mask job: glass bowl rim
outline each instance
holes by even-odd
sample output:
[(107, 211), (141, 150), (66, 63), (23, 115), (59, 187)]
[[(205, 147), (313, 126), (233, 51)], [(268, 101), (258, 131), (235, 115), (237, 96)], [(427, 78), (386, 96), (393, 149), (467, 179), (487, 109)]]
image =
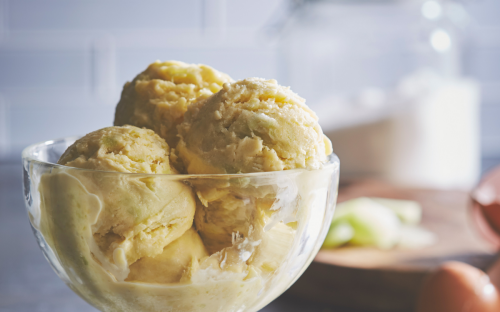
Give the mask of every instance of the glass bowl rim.
[(71, 167), (40, 160), (33, 156), (34, 148), (51, 145), (61, 141), (75, 141), (83, 136), (77, 136), (72, 136), (64, 137), (52, 140), (43, 141), (32, 144), (24, 148), (21, 155), (23, 160), (27, 160), (45, 166), (55, 168), (77, 170), (83, 172), (98, 172), (110, 174), (137, 176), (164, 177), (168, 177), (172, 179), (206, 178), (232, 178), (253, 177), (257, 177), (273, 175), (291, 174), (303, 172), (309, 172), (320, 171), (328, 169), (334, 169), (338, 170), (340, 163), (338, 156), (333, 152), (327, 156), (327, 160), (321, 168), (313, 169), (301, 168), (278, 171), (256, 172), (246, 173), (212, 174), (167, 174), (145, 173), (108, 171)]

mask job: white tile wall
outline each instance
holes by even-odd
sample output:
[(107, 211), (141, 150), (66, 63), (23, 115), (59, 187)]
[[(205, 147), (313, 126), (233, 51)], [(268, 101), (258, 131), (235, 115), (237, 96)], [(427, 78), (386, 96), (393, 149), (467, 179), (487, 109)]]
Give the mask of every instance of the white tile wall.
[(74, 135), (81, 135), (112, 124), (114, 116), (114, 107), (109, 106), (87, 105), (80, 107), (62, 107), (49, 109), (44, 107), (39, 107), (27, 109), (23, 107), (17, 107), (13, 105), (10, 108), (10, 123), (11, 145), (13, 151), (19, 151), (26, 145), (37, 142)]
[(11, 0), (8, 5), (9, 29), (13, 31), (39, 30), (66, 31), (91, 30), (120, 31), (124, 29), (202, 28), (202, 0), (149, 0), (145, 1), (133, 0), (87, 0), (83, 1), (49, 0), (44, 1), (28, 0)]
[(81, 49), (55, 50), (18, 49), (0, 48), (0, 87), (3, 90), (10, 89), (25, 88), (33, 90), (45, 88), (76, 88), (88, 85), (89, 79), (89, 51)]
[(227, 25), (231, 28), (245, 28), (260, 29), (265, 26), (272, 24), (280, 14), (280, 11), (284, 10), (285, 1), (251, 0), (253, 1), (243, 0), (227, 0), (227, 11), (231, 13), (227, 17)]
[(203, 27), (207, 30), (210, 30), (216, 33), (220, 36), (225, 34), (227, 27), (227, 0), (209, 0), (207, 1), (203, 1), (203, 8), (204, 12), (202, 22)]
[(8, 118), (9, 114), (7, 104), (3, 96), (0, 93), (0, 159), (8, 157), (10, 150), (10, 145), (9, 126), (9, 122)]
[(93, 40), (91, 44), (90, 61), (91, 74), (90, 74), (92, 93), (100, 100), (106, 103), (110, 104), (115, 102), (120, 91), (118, 85), (116, 71), (116, 50), (114, 38), (108, 35), (104, 35)]
[(7, 24), (8, 15), (7, 12), (7, 0), (0, 0), (0, 41), (4, 38), (6, 30)]
[(117, 53), (117, 66), (118, 80), (121, 82), (132, 79), (137, 73), (145, 68), (151, 61), (159, 58), (164, 60), (169, 59), (176, 59), (194, 63), (204, 63), (228, 74), (235, 79), (255, 76), (271, 78), (276, 77), (277, 72), (275, 59), (276, 55), (276, 51), (269, 47), (208, 47), (203, 48), (140, 48), (120, 49)]

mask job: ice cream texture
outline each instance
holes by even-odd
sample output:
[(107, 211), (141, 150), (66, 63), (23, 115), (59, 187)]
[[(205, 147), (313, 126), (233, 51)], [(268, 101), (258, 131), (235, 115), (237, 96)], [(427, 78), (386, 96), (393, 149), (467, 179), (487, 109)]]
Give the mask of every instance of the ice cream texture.
[[(60, 166), (40, 177), (41, 218), (38, 227), (61, 267), (59, 271), (77, 293), (103, 311), (239, 311), (264, 304), (274, 297), (273, 286), (283, 291), (293, 280), (293, 275), (282, 273), (303, 270), (304, 263), (313, 259), (308, 255), (319, 243), (301, 239), (303, 235), (316, 238), (322, 230), (318, 222), (324, 217), (332, 173), (337, 169), (321, 170), (332, 150), (330, 141), (324, 136), (315, 114), (305, 105), (305, 100), (273, 80), (250, 78), (235, 82), (228, 76), (208, 66), (169, 61), (154, 63), (125, 86), (116, 109), (114, 126), (97, 130), (79, 139), (64, 152), (58, 162)], [(300, 168), (310, 169), (277, 176), (273, 172)], [(257, 172), (264, 175), (247, 176), (241, 174)]]
[[(56, 270), (63, 280), (67, 282), (74, 291), (102, 311), (110, 312), (115, 311), (133, 312), (140, 311), (201, 311), (205, 312), (220, 311), (236, 311), (246, 304), (253, 302), (262, 288), (262, 280), (256, 276), (250, 276), (244, 271), (238, 274), (229, 272), (225, 275), (217, 274), (224, 270), (219, 268), (219, 272), (206, 267), (199, 271), (196, 258), (205, 254), (196, 233), (190, 228), (178, 239), (165, 247), (162, 253), (154, 257), (145, 257), (130, 266), (130, 279), (124, 281), (117, 279), (115, 274), (101, 262), (100, 250), (95, 248), (92, 227), (97, 221), (102, 210), (101, 199), (84, 185), (77, 173), (79, 169), (63, 168), (42, 176), (40, 185), (42, 217), (39, 225), (34, 225), (39, 229), (51, 251), (47, 257), (55, 259), (50, 261), (57, 264)], [(172, 269), (186, 266), (186, 270), (180, 273), (186, 276), (181, 283), (171, 283), (180, 277)], [(143, 259), (152, 266), (143, 266)], [(171, 263), (175, 268), (164, 268)], [(113, 174), (104, 171), (100, 174)], [(178, 252), (169, 253), (172, 249)], [(191, 280), (196, 277), (196, 283)]]
[(79, 168), (107, 171), (129, 172), (140, 173), (175, 173), (170, 166), (169, 161), (169, 146), (153, 131), (130, 126), (125, 126), (121, 127), (110, 127), (101, 129), (90, 133), (78, 140), (63, 153), (58, 162), (58, 164)]
[(130, 268), (130, 272), (126, 280), (129, 281), (138, 281), (163, 284), (180, 282), (184, 272), (191, 270), (198, 265), (199, 260), (209, 256), (201, 239), (195, 229), (191, 228), (176, 240), (169, 244), (164, 248), (162, 253), (153, 257), (145, 257), (132, 264)]
[(177, 61), (170, 61), (164, 62), (156, 61), (150, 65), (131, 82), (127, 82), (123, 89), (121, 97), (116, 109), (114, 125), (119, 126), (127, 124), (151, 129), (164, 138), (171, 147), (175, 147), (178, 140), (176, 126), (181, 123), (188, 106), (195, 100), (205, 98), (219, 91), (224, 83), (232, 81), (229, 76), (216, 70), (209, 66), (201, 64), (189, 64)]
[(259, 78), (249, 78), (237, 82), (224, 84), (222, 90), (206, 99), (197, 101), (189, 106), (183, 121), (178, 127), (180, 140), (177, 149), (186, 166), (188, 173), (241, 173), (284, 170), (299, 168), (319, 168), (326, 160), (326, 156), (332, 152), (330, 141), (324, 136), (315, 113), (306, 106), (304, 100), (288, 88), (278, 85), (277, 80), (266, 80)]
[[(219, 92), (204, 100), (198, 101), (189, 106), (183, 123), (178, 126), (180, 139), (177, 148), (188, 173), (194, 174), (207, 173), (240, 173), (270, 171), (277, 171), (300, 168), (320, 168), (331, 151), (330, 141), (323, 134), (316, 115), (305, 104), (304, 100), (288, 88), (281, 86), (274, 80), (266, 80), (258, 78), (250, 78), (233, 83), (226, 83)], [(264, 219), (270, 213), (276, 194), (271, 190), (265, 190), (257, 188), (258, 192), (249, 195), (249, 187), (233, 187), (220, 187), (209, 189), (198, 189), (199, 201), (195, 217), (195, 224), (209, 251), (214, 252), (231, 245), (232, 233), (237, 232), (247, 237), (251, 225), (255, 233), (261, 232), (265, 223)], [(255, 239), (261, 239), (259, 234)]]
[[(113, 273), (118, 280), (124, 280), (129, 272), (129, 265), (143, 257), (153, 257), (161, 253), (164, 247), (181, 236), (192, 226), (196, 204), (191, 188), (182, 183), (156, 178), (152, 176), (141, 177), (106, 174), (98, 172), (73, 170), (71, 175), (77, 178), (89, 192), (96, 195), (96, 199), (101, 207), (92, 228), (94, 255), (106, 269)], [(77, 168), (137, 173), (171, 173), (175, 172), (169, 165), (169, 149), (165, 141), (152, 131), (131, 126), (105, 128), (91, 133), (76, 141), (60, 158), (59, 164)]]

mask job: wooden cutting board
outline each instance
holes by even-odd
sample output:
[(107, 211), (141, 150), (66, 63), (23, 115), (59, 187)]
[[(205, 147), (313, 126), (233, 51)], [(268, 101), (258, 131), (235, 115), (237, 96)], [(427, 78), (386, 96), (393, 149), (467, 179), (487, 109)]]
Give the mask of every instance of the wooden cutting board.
[(421, 226), (433, 232), (438, 239), (434, 245), (420, 249), (406, 250), (398, 249), (383, 251), (372, 248), (348, 247), (330, 250), (321, 250), (311, 265), (297, 282), (287, 292), (307, 299), (330, 304), (335, 306), (359, 309), (363, 311), (412, 311), (422, 282), (428, 273), (445, 261), (456, 260), (466, 262), (485, 270), (496, 258), (496, 249), (480, 237), (469, 220), (469, 197), (467, 192), (400, 188), (382, 182), (372, 181), (365, 181), (351, 184), (339, 190), (338, 203), (357, 197), (366, 196), (414, 200), (421, 204), (423, 211)]

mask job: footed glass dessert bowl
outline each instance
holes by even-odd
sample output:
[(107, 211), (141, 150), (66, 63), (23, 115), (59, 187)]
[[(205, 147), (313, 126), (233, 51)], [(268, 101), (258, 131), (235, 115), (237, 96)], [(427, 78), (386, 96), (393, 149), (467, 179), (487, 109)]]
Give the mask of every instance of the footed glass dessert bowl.
[(24, 195), (31, 226), (43, 253), (57, 274), (69, 287), (90, 304), (103, 311), (258, 311), (290, 287), (310, 263), (318, 251), (327, 233), (334, 210), (337, 196), (339, 169), (339, 160), (333, 153), (321, 169), (314, 170), (298, 169), (282, 171), (238, 174), (148, 174), (112, 172), (73, 168), (56, 164), (60, 156), (77, 138), (72, 138), (43, 142), (26, 148), (23, 152)]

